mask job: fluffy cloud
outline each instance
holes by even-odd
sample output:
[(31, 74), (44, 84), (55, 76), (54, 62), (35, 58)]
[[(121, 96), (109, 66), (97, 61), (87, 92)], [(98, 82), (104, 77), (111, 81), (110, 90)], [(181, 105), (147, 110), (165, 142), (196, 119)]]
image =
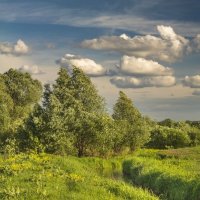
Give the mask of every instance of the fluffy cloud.
[(193, 39), (193, 43), (192, 41), (194, 51), (199, 52), (200, 50), (200, 34), (199, 34)]
[(155, 77), (145, 77), (141, 78), (131, 77), (116, 77), (111, 79), (110, 82), (119, 88), (136, 88), (153, 87), (169, 87), (175, 85), (176, 83), (175, 77), (171, 76), (157, 76)]
[(183, 81), (183, 85), (188, 87), (195, 88), (200, 88), (200, 75), (196, 75), (194, 76), (185, 76), (184, 80)]
[(174, 76), (173, 75), (173, 71), (170, 67), (165, 67), (157, 62), (153, 61), (154, 60), (149, 60), (142, 58), (137, 58), (133, 56), (123, 56), (121, 59), (120, 66), (119, 64), (118, 70), (115, 71), (115, 75), (119, 75), (118, 76), (110, 79), (110, 82), (119, 88), (134, 88), (155, 87), (168, 87), (172, 86), (176, 84), (176, 80)]
[(31, 66), (27, 65), (24, 65), (18, 69), (19, 71), (23, 72), (27, 72), (34, 75), (39, 74), (43, 74), (44, 72), (40, 70), (38, 66), (36, 65)]
[(172, 27), (161, 25), (156, 27), (160, 35), (160, 37), (153, 36), (151, 35), (130, 37), (123, 33), (121, 36), (104, 36), (97, 39), (86, 40), (81, 43), (81, 46), (85, 48), (89, 48), (97, 50), (108, 50), (120, 52), (127, 55), (132, 56), (147, 58), (151, 58), (163, 61), (170, 62), (176, 61), (176, 60), (181, 58), (184, 55), (191, 52), (190, 41), (183, 37), (175, 33)]
[(100, 76), (105, 75), (106, 71), (103, 67), (102, 65), (98, 64), (93, 60), (87, 58), (83, 58), (79, 56), (70, 54), (65, 54), (62, 58), (56, 61), (56, 63), (63, 67), (65, 67), (69, 69), (71, 72), (72, 67), (75, 66), (83, 70), (83, 72), (87, 74), (87, 75), (94, 76)]
[(15, 43), (17, 44), (7, 43), (9, 42), (4, 43), (0, 43), (0, 54), (9, 54), (17, 56), (22, 55), (28, 53), (29, 49), (27, 45), (26, 46), (25, 42), (20, 39)]
[(160, 76), (172, 75), (173, 71), (172, 69), (168, 67), (164, 67), (164, 66), (159, 64), (159, 63), (152, 60), (148, 60), (143, 58), (137, 58), (133, 56), (131, 57), (127, 56), (123, 56), (121, 59), (120, 66), (120, 71), (123, 73), (131, 75), (131, 74), (136, 75), (141, 75)]

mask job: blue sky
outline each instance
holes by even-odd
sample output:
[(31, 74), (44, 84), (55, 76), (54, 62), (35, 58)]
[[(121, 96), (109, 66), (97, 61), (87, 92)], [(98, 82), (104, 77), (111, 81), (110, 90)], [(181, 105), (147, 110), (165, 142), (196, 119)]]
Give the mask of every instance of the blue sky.
[(37, 0), (33, 1), (19, 0), (0, 0), (0, 73), (5, 72), (11, 67), (32, 73), (33, 77), (38, 79), (45, 83), (54, 81), (59, 67), (63, 66), (70, 70), (74, 63), (89, 75), (101, 94), (106, 98), (108, 111), (112, 113), (112, 107), (118, 95), (119, 90), (126, 92), (143, 114), (159, 120), (169, 117), (178, 120), (188, 119), (195, 120), (200, 120), (200, 111), (199, 107), (200, 93), (200, 4), (199, 0), (175, 0), (171, 1), (161, 0), (104, 0), (100, 1), (94, 0)]

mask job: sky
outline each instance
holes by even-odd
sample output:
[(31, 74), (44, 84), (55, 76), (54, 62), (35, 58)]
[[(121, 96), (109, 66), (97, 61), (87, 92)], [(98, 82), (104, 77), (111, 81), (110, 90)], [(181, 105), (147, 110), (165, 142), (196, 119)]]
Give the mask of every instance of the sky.
[(0, 74), (12, 68), (31, 73), (33, 78), (39, 79), (43, 83), (53, 83), (60, 67), (65, 67), (70, 71), (74, 65), (82, 69), (92, 80), (101, 95), (105, 98), (107, 105), (107, 110), (111, 113), (119, 91), (123, 91), (132, 99), (134, 104), (142, 113), (156, 120), (162, 120), (166, 118), (171, 118), (175, 120), (200, 120), (200, 13), (200, 0), (175, 0), (171, 1), (161, 0), (58, 0), (0, 0)]

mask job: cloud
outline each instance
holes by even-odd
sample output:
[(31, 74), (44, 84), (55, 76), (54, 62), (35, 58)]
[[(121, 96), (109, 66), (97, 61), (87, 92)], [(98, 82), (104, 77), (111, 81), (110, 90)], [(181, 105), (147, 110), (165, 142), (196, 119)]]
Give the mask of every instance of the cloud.
[(131, 77), (115, 77), (110, 80), (110, 82), (116, 86), (116, 87), (121, 88), (136, 88), (153, 87), (170, 87), (175, 85), (176, 84), (176, 80), (175, 77), (171, 76), (158, 76), (154, 77), (145, 77), (141, 78)]
[(195, 88), (200, 88), (200, 75), (195, 75), (193, 76), (185, 76), (184, 80), (183, 81), (183, 85), (188, 87)]
[(88, 58), (83, 58), (80, 56), (69, 54), (65, 54), (62, 58), (56, 61), (56, 63), (60, 65), (61, 67), (65, 67), (69, 69), (71, 71), (73, 66), (75, 66), (83, 70), (83, 72), (87, 74), (87, 75), (94, 76), (101, 76), (106, 74), (106, 70), (104, 69), (102, 65), (98, 64), (93, 60)]
[(196, 96), (200, 96), (200, 90), (194, 90), (192, 94), (192, 95)]
[(162, 76), (171, 75), (173, 74), (173, 70), (171, 68), (167, 67), (165, 67), (157, 62), (153, 61), (154, 60), (149, 60), (142, 58), (137, 58), (133, 56), (131, 57), (127, 56), (123, 56), (121, 59), (120, 66), (120, 71), (125, 74), (133, 75), (137, 75), (156, 76)]
[(200, 50), (200, 34), (198, 34), (193, 40), (192, 42), (194, 51), (199, 52)]
[[(188, 6), (182, 6), (186, 4), (181, 1), (178, 5), (181, 5), (181, 8), (186, 9), (188, 13), (186, 17), (185, 12), (178, 12), (177, 2), (173, 3), (163, 3), (167, 1), (162, 0), (160, 4), (158, 0), (151, 1), (135, 0), (128, 3), (116, 1), (116, 3), (112, 2), (111, 4), (105, 1), (104, 7), (102, 2), (101, 8), (93, 5), (87, 6), (80, 5), (82, 6), (77, 9), (77, 4), (72, 8), (69, 6), (63, 6), (63, 3), (60, 4), (55, 0), (52, 6), (52, 1), (48, 1), (48, 7), (46, 3), (30, 2), (22, 2), (2, 3), (0, 0), (0, 21), (24, 23), (47, 24), (55, 24), (79, 27), (96, 27), (114, 29), (118, 29), (136, 31), (143, 34), (150, 33), (155, 33), (155, 29), (151, 28), (159, 24), (163, 24), (165, 25), (170, 24), (178, 29), (180, 34), (181, 33), (188, 36), (193, 36), (200, 32), (198, 12), (197, 13), (198, 8), (195, 4), (187, 1)], [(162, 6), (158, 8), (153, 6), (161, 4)], [(180, 20), (180, 16), (184, 16), (184, 20)], [(194, 20), (185, 20), (189, 18)], [(164, 15), (167, 18), (163, 18)], [(178, 18), (174, 17), (178, 15)]]
[(160, 25), (156, 27), (161, 37), (157, 37), (152, 35), (138, 36), (130, 37), (125, 34), (118, 36), (102, 36), (102, 37), (89, 40), (85, 40), (81, 43), (81, 47), (93, 49), (98, 50), (106, 50), (119, 52), (126, 55), (154, 59), (169, 62), (173, 62), (183, 57), (187, 53), (191, 52), (190, 41), (187, 39), (175, 33), (172, 27)]
[(18, 56), (25, 54), (27, 54), (29, 50), (29, 48), (25, 43), (25, 42), (20, 39), (15, 43), (17, 44), (14, 44), (6, 42), (0, 43), (0, 54), (8, 54)]
[(42, 70), (41, 71), (37, 65), (30, 66), (28, 65), (24, 65), (18, 69), (19, 71), (24, 72), (30, 73), (30, 74), (34, 75), (38, 74), (36, 75), (40, 74), (44, 74), (44, 72)]

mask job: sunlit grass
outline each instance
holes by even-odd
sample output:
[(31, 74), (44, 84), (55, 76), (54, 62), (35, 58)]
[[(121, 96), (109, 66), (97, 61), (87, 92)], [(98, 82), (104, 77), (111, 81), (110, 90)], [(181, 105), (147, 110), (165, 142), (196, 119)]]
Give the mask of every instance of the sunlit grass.
[(107, 160), (96, 158), (83, 158), (81, 159), (73, 157), (66, 157), (43, 154), (38, 155), (36, 154), (20, 154), (18, 155), (6, 158), (2, 157), (0, 159), (0, 199), (14, 199), (18, 200), (23, 199), (48, 199), (57, 200), (64, 199), (85, 200), (95, 199), (99, 200), (132, 199), (145, 200), (158, 199), (146, 190), (134, 187), (120, 179), (121, 179), (122, 172), (121, 163), (116, 159)]
[(123, 166), (123, 171), (127, 178), (135, 184), (151, 190), (162, 198), (172, 200), (185, 200), (189, 199), (194, 200), (200, 200), (200, 175), (199, 154), (200, 150), (199, 146), (194, 148), (190, 148), (173, 150), (167, 150), (163, 151), (157, 150), (141, 150), (137, 152), (135, 156), (124, 161)]

